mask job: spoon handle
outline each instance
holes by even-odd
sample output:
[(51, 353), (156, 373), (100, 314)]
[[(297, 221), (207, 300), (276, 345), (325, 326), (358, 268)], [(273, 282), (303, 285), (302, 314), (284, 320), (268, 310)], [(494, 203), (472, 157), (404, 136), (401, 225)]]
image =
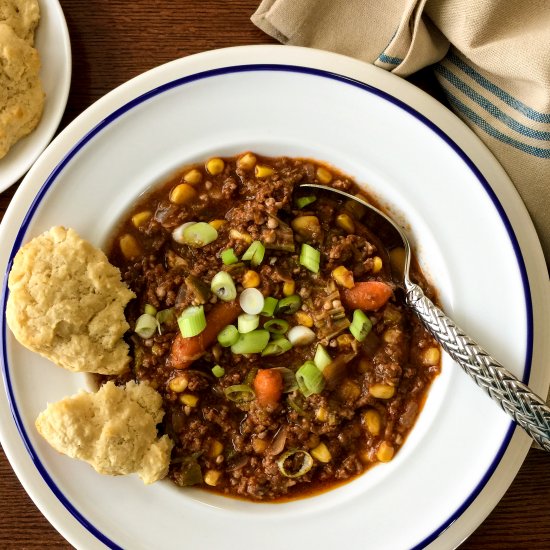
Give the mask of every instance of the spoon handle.
[(427, 298), (420, 287), (406, 280), (405, 285), (407, 303), (415, 312), (444, 349), (481, 388), (495, 401), (546, 451), (550, 451), (550, 409), (541, 398), (532, 392), (529, 388), (506, 369), (468, 336), (448, 317)]

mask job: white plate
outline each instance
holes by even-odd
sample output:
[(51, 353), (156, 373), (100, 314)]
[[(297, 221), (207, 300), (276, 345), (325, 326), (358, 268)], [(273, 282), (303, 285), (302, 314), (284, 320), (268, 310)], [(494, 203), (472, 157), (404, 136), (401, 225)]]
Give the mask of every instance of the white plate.
[(39, 52), (41, 60), (41, 68), (40, 75), (46, 96), (42, 118), (33, 132), (15, 144), (6, 155), (0, 161), (0, 192), (4, 191), (18, 180), (30, 167), (46, 147), (52, 138), (61, 120), (67, 101), (70, 86), (71, 74), (71, 50), (68, 30), (61, 6), (57, 0), (39, 0), (41, 18), (36, 32), (35, 46)]
[[(443, 305), (452, 317), (541, 395), (547, 391), (549, 380), (542, 358), (548, 355), (548, 316), (547, 278), (541, 249), (526, 211), (502, 169), (469, 129), (436, 101), (397, 77), (349, 58), (308, 49), (266, 46), (213, 51), (172, 62), (132, 80), (101, 99), (78, 118), (50, 146), (33, 167), (13, 199), (0, 230), (0, 267), (4, 272), (19, 245), (55, 224), (69, 225), (100, 246), (120, 213), (145, 189), (181, 165), (216, 154), (230, 155), (248, 148), (269, 155), (308, 156), (328, 161), (363, 182), (408, 221), (422, 262), (439, 289)], [(85, 384), (84, 377), (64, 371), (20, 347), (2, 325), (2, 356), (5, 393), (0, 400), (0, 433), (3, 447), (26, 490), (53, 525), (78, 548), (120, 547), (137, 549), (181, 547), (215, 549), (232, 547), (273, 549), (315, 547), (320, 550), (337, 547), (406, 549), (416, 547), (450, 548), (457, 545), (483, 520), (509, 486), (531, 443), (523, 433), (514, 431), (510, 420), (447, 357), (409, 440), (390, 464), (378, 466), (349, 484), (316, 497), (283, 504), (257, 504), (225, 498), (195, 490), (179, 490), (166, 481), (145, 488), (136, 477), (114, 478), (98, 476), (88, 465), (57, 454), (37, 435), (32, 422), (47, 403), (73, 393)], [(5, 282), (0, 306), (5, 307)]]

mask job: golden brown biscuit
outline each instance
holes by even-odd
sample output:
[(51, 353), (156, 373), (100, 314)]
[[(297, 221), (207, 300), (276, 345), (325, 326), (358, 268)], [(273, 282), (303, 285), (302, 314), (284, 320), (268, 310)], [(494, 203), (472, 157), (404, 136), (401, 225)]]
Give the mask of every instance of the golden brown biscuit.
[(104, 253), (79, 237), (74, 230), (61, 227), (54, 227), (22, 247), (15, 257), (8, 281), (10, 291), (6, 311), (8, 325), (20, 343), (66, 369), (77, 372), (93, 372), (103, 374), (118, 374), (126, 370), (129, 362), (128, 346), (121, 338), (129, 327), (124, 316), (124, 309), (129, 300), (135, 296), (121, 281), (120, 271), (110, 264)]
[(0, 21), (10, 26), (18, 37), (26, 41), (32, 46), (34, 42), (34, 33), (40, 18), (40, 10), (37, 0), (0, 0)]
[(148, 385), (128, 382), (125, 387), (118, 387), (111, 381), (102, 386), (96, 394), (82, 391), (74, 396), (65, 398), (48, 406), (37, 418), (36, 426), (40, 434), (58, 451), (71, 457), (86, 461), (99, 473), (110, 475), (121, 475), (137, 473), (146, 485), (162, 478), (167, 474), (173, 443), (167, 435), (157, 438), (156, 424), (160, 422), (164, 414), (161, 408), (162, 400), (161, 395)]
[(35, 128), (41, 118), (44, 102), (44, 94), (39, 77), (40, 63), (38, 52), (24, 40), (18, 37), (12, 28), (5, 23), (0, 23), (0, 158), (4, 157), (8, 151), (18, 140), (27, 135)]

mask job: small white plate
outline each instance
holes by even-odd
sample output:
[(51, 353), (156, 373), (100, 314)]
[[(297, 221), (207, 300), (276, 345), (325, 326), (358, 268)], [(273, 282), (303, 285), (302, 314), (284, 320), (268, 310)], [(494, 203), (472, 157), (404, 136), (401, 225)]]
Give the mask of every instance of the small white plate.
[(60, 5), (57, 0), (39, 0), (41, 17), (35, 38), (35, 46), (39, 52), (41, 60), (41, 68), (40, 75), (46, 96), (42, 117), (36, 128), (27, 136), (16, 143), (0, 161), (0, 192), (4, 191), (18, 180), (30, 167), (46, 147), (52, 138), (60, 122), (66, 106), (70, 85), (72, 68), (70, 39), (65, 19)]
[[(469, 333), (539, 394), (547, 392), (550, 373), (545, 367), (549, 351), (549, 296), (546, 269), (540, 245), (525, 209), (504, 171), (471, 131), (439, 103), (410, 84), (382, 70), (342, 56), (301, 48), (266, 46), (218, 50), (178, 60), (141, 75), (105, 96), (67, 127), (33, 166), (11, 203), (0, 229), (0, 271), (6, 273), (18, 246), (55, 224), (65, 224), (100, 246), (120, 215), (143, 191), (182, 165), (216, 155), (231, 155), (247, 149), (266, 154), (312, 157), (332, 163), (364, 184), (407, 221), (423, 266), (436, 284), (445, 310)], [(84, 377), (62, 370), (18, 345), (1, 320), (3, 392), (0, 396), (0, 438), (8, 458), (26, 490), (53, 525), (77, 548), (199, 548), (209, 550), (234, 547), (272, 549), (313, 547), (323, 550), (337, 547), (407, 549), (428, 546), (444, 549), (456, 546), (478, 526), (509, 486), (531, 443), (522, 431), (515, 431), (509, 418), (446, 357), (414, 430), (395, 459), (338, 488), (315, 497), (282, 504), (259, 504), (226, 498), (197, 490), (180, 490), (166, 481), (145, 488), (135, 476), (114, 478), (99, 476), (86, 464), (58, 454), (35, 433), (34, 418), (50, 402), (72, 394), (86, 384)], [(0, 309), (5, 308), (6, 282), (4, 278)]]

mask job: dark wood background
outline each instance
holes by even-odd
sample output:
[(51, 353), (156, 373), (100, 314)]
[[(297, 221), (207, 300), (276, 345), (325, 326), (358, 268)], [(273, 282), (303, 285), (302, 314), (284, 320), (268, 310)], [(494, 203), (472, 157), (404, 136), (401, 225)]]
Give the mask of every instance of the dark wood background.
[[(274, 43), (248, 20), (260, 0), (62, 0), (62, 4), (71, 37), (73, 58), (73, 79), (67, 107), (60, 129), (64, 127), (93, 102), (123, 82), (153, 67), (180, 57), (210, 49), (239, 45)], [(515, 481), (491, 515), (462, 546), (460, 550), (550, 550), (550, 454), (537, 450), (531, 450)], [(39, 512), (21, 486), (0, 449), (0, 549), (20, 549), (71, 548)], [(17, 186), (0, 194), (0, 220), (3, 215)], [(438, 94), (428, 72), (414, 79), (416, 83)]]

